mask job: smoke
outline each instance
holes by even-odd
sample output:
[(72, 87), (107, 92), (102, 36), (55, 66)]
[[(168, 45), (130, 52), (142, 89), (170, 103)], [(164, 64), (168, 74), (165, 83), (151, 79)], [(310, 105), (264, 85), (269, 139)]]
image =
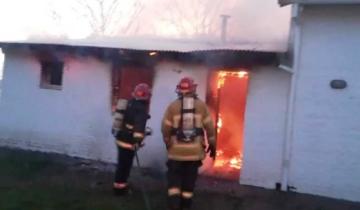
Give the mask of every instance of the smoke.
[(250, 1), (239, 1), (234, 8), (230, 11), (231, 18), (229, 23), (229, 33), (230, 39), (236, 39), (254, 42), (263, 42), (267, 43), (276, 42), (281, 42), (287, 40), (290, 23), (290, 8), (280, 8), (277, 3), (277, 0), (254, 0)]
[[(261, 42), (268, 43), (287, 42), (289, 27), (290, 8), (279, 8), (276, 0), (155, 0), (140, 0), (142, 9), (140, 14), (136, 16), (136, 20), (127, 20), (123, 16), (121, 20), (128, 21), (133, 21), (137, 24), (131, 24), (132, 28), (126, 36), (145, 36), (173, 38), (198, 38), (202, 40), (220, 40), (221, 24), (220, 14), (224, 14), (232, 16), (228, 22), (228, 35), (227, 40), (234, 42)], [(4, 32), (0, 36), (0, 40), (13, 39), (22, 39), (29, 36), (81, 38), (86, 38), (94, 34), (94, 30), (84, 17), (80, 17), (81, 11), (86, 12), (87, 8), (77, 4), (72, 0), (66, 0), (62, 1), (54, 0), (39, 0), (35, 1), (21, 0), (2, 0), (0, 10), (0, 25)], [(128, 3), (135, 0), (122, 0), (119, 7), (128, 8), (128, 18), (132, 13), (133, 9)], [(119, 32), (115, 36), (124, 36), (124, 33)], [(89, 4), (95, 0), (83, 0)], [(118, 27), (114, 24), (108, 27)], [(98, 8), (94, 7), (94, 11), (97, 12)], [(105, 0), (105, 2), (112, 2), (112, 0)], [(116, 18), (113, 13), (111, 18)], [(99, 36), (104, 36), (104, 34), (99, 34)]]

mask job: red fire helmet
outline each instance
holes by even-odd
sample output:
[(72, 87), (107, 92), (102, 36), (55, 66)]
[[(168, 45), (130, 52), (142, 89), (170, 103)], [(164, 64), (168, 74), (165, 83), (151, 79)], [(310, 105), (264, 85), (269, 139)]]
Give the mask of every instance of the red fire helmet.
[(151, 90), (148, 84), (145, 83), (141, 83), (135, 86), (133, 93), (132, 91), (132, 96), (137, 100), (149, 100), (151, 96)]
[(195, 93), (196, 91), (197, 85), (192, 78), (188, 77), (185, 77), (181, 79), (176, 88), (176, 92), (179, 93), (183, 94), (190, 93)]

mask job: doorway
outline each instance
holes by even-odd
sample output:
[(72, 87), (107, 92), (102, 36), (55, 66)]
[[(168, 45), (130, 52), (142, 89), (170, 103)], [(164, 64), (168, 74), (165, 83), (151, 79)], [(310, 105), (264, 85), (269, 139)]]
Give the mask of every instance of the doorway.
[(217, 141), (217, 151), (216, 160), (211, 163), (211, 167), (207, 169), (205, 173), (212, 176), (234, 180), (239, 178), (242, 166), (243, 148), (244, 115), (245, 114), (245, 110), (249, 75), (247, 71), (215, 71), (210, 77), (208, 100), (209, 105), (216, 123)]
[(127, 99), (131, 99), (131, 95), (134, 88), (137, 84), (141, 83), (145, 83), (152, 87), (153, 80), (154, 76), (154, 70), (150, 67), (132, 66), (124, 66), (117, 68), (113, 68), (112, 79), (112, 105), (114, 109), (119, 98)]

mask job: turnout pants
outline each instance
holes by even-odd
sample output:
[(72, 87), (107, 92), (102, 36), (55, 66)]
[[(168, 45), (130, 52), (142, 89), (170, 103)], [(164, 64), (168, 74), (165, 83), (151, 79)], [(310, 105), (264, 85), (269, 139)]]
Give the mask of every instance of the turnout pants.
[(126, 149), (118, 146), (118, 153), (117, 166), (115, 176), (114, 184), (114, 188), (116, 192), (121, 193), (126, 191), (128, 186), (127, 182), (132, 166), (135, 153), (133, 150)]
[(168, 182), (168, 205), (169, 209), (173, 210), (182, 209), (190, 209), (192, 203), (193, 193), (198, 175), (198, 168), (202, 165), (201, 161), (178, 161), (170, 160), (167, 162), (168, 170), (167, 174)]

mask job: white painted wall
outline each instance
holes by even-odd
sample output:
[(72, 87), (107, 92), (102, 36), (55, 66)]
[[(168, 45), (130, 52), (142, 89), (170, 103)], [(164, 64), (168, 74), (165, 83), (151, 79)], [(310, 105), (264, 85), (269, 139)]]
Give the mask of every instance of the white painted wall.
[(164, 145), (161, 133), (161, 123), (163, 115), (168, 105), (177, 98), (175, 91), (176, 86), (181, 78), (185, 76), (189, 76), (193, 78), (198, 85), (198, 94), (200, 99), (205, 100), (206, 94), (207, 83), (208, 69), (200, 65), (189, 65), (172, 62), (162, 62), (155, 67), (156, 74), (154, 80), (152, 101), (150, 109), (150, 113), (152, 117), (149, 121), (149, 125), (154, 131), (153, 135), (146, 139), (146, 146), (140, 153), (140, 157), (143, 164), (149, 167), (165, 169), (165, 163), (167, 158), (166, 153), (166, 149)]
[[(17, 51), (7, 52), (5, 66), (3, 99), (0, 104), (0, 145), (11, 146), (42, 151), (55, 152), (71, 155), (114, 162), (116, 155), (115, 146), (110, 132), (111, 122), (110, 104), (111, 76), (110, 66), (93, 59), (66, 59), (63, 86), (62, 91), (42, 89), (39, 88), (40, 78), (40, 64), (30, 54)], [(288, 73), (272, 67), (263, 67), (252, 70), (250, 77), (245, 122), (244, 166), (241, 176), (240, 183), (271, 188), (275, 188), (275, 183), (280, 181), (282, 145), (284, 134), (284, 126), (287, 94), (290, 78)], [(150, 111), (152, 117), (148, 124), (154, 131), (153, 135), (146, 139), (146, 146), (140, 152), (141, 164), (146, 167), (165, 169), (166, 153), (160, 130), (161, 121), (167, 105), (176, 98), (175, 87), (179, 80), (185, 76), (192, 76), (198, 84), (198, 94), (201, 99), (205, 100), (208, 71), (205, 67), (198, 65), (188, 65), (172, 62), (162, 62), (155, 67), (156, 74), (154, 79), (153, 96)]]
[(4, 55), (1, 49), (0, 50), (0, 102), (1, 100), (1, 96), (2, 94), (1, 95), (2, 87), (2, 83), (3, 71)]
[(91, 58), (77, 59), (69, 57), (65, 59), (65, 64), (63, 82), (63, 89), (59, 91), (39, 88), (40, 80), (40, 63), (29, 53), (22, 51), (8, 51), (6, 55), (2, 98), (0, 106), (0, 145), (17, 147), (36, 150), (54, 152), (94, 159), (114, 160), (115, 154), (114, 144), (110, 134), (111, 120), (110, 97), (111, 85), (110, 81), (111, 66)]
[[(0, 103), (0, 146), (9, 146), (49, 152), (54, 152), (93, 159), (98, 159), (115, 163), (116, 157), (116, 149), (110, 131), (112, 122), (110, 109), (111, 77), (110, 65), (88, 58), (81, 59), (67, 58), (65, 64), (63, 87), (61, 91), (56, 90), (40, 89), (40, 64), (31, 54), (17, 51), (10, 51), (6, 55), (3, 99)], [(192, 76), (199, 84), (198, 91), (200, 98), (205, 99), (207, 80), (207, 69), (201, 66), (184, 65), (177, 63), (163, 62), (155, 67), (156, 74), (154, 80), (153, 95), (150, 113), (152, 117), (147, 124), (154, 129), (153, 136), (146, 138), (147, 145), (139, 153), (143, 166), (165, 169), (166, 151), (162, 141), (160, 129), (161, 120), (167, 105), (176, 98), (175, 87), (179, 80), (185, 76)]]
[(284, 71), (274, 67), (259, 67), (254, 69), (250, 72), (250, 76), (248, 93), (245, 116), (244, 147), (243, 167), (241, 171), (240, 180), (241, 184), (258, 186), (273, 189), (275, 188), (277, 182), (281, 181), (282, 150), (285, 134), (285, 124), (288, 94), (290, 83), (290, 74)]
[[(290, 185), (296, 187), (296, 191), (356, 201), (360, 201), (360, 110), (360, 58), (360, 6), (306, 6), (302, 14), (301, 24), (302, 30), (302, 44), (300, 58), (300, 65), (299, 80), (296, 95), (294, 130), (290, 176)], [(345, 79), (349, 86), (343, 90), (335, 90), (330, 88), (329, 84), (332, 79)]]
[(3, 74), (3, 69), (4, 55), (1, 49), (0, 50), (0, 80), (2, 80)]

